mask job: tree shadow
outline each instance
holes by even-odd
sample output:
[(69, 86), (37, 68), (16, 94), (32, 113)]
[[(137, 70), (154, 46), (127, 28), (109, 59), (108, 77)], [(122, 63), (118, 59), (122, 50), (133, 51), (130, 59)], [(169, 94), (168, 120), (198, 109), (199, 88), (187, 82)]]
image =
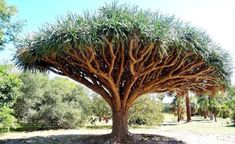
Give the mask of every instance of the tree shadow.
[(225, 127), (230, 127), (235, 128), (235, 124), (230, 124)]
[(163, 123), (162, 126), (174, 126), (179, 125), (179, 123)]
[[(42, 137), (39, 136), (27, 138), (13, 139), (0, 140), (0, 143), (3, 144), (105, 144), (112, 144), (112, 140), (110, 138), (108, 134), (104, 135), (100, 135), (82, 134), (78, 134), (74, 135), (58, 135), (54, 136)], [(185, 142), (178, 140), (174, 139), (174, 138), (157, 135), (149, 134), (135, 134), (135, 136), (137, 139), (137, 143), (146, 144), (185, 144)], [(121, 143), (124, 144), (125, 144), (125, 142)], [(126, 144), (129, 143), (128, 141)]]

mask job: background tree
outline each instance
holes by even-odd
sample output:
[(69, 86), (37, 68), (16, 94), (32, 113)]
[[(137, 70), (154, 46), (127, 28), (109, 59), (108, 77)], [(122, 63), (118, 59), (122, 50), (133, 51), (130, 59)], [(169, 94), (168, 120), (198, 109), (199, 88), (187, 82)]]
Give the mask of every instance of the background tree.
[(177, 117), (177, 121), (179, 122), (184, 119), (185, 111), (185, 103), (184, 98), (183, 96), (179, 96), (175, 95), (173, 100), (170, 105), (171, 107), (172, 112), (173, 110), (174, 115), (178, 116)]
[(214, 93), (219, 90), (224, 90), (226, 85), (230, 80), (230, 60), (228, 54), (212, 41), (206, 33), (179, 20), (171, 16), (164, 15), (154, 12), (142, 10), (124, 4), (122, 5), (114, 3), (100, 8), (96, 14), (88, 14), (84, 16), (74, 15), (69, 15), (55, 24), (46, 26), (31, 39), (27, 39), (19, 45), (19, 49), (16, 55), (16, 64), (23, 69), (38, 69), (44, 71), (49, 70), (58, 74), (72, 78), (74, 80), (83, 84), (102, 96), (112, 109), (113, 123), (111, 136), (116, 141), (120, 141), (132, 138), (127, 128), (128, 111), (138, 97), (148, 93), (174, 91), (193, 91), (207, 93)]
[(107, 117), (109, 120), (112, 116), (112, 114), (111, 107), (102, 99), (103, 98), (99, 96), (95, 94), (95, 95), (92, 96), (92, 107), (93, 115), (97, 116), (101, 122), (102, 118)]
[(209, 110), (208, 111), (209, 107), (209, 100), (208, 96), (200, 96), (198, 99), (198, 103), (197, 101), (198, 105), (198, 110), (200, 114), (204, 116), (205, 120), (208, 116)]
[(70, 128), (75, 128), (84, 124), (89, 118), (91, 114), (90, 105), (90, 101), (85, 92), (83, 88), (68, 80), (62, 78), (58, 78), (49, 80), (47, 75), (39, 73), (33, 74), (27, 72), (21, 74), (20, 77), (22, 80), (23, 84), (21, 88), (22, 94), (17, 100), (14, 106), (15, 111), (15, 115), (24, 129), (47, 129)]
[(20, 95), (19, 88), (21, 84), (21, 82), (16, 73), (11, 72), (12, 68), (10, 65), (0, 65), (0, 107), (6, 106), (8, 107), (12, 107), (15, 102), (17, 97)]
[(40, 108), (41, 104), (42, 99), (43, 101), (43, 96), (45, 92), (45, 88), (49, 85), (49, 79), (46, 73), (38, 73), (33, 74), (28, 71), (25, 72), (20, 74), (19, 77), (21, 80), (23, 84), (22, 85), (20, 88), (20, 90), (22, 94), (19, 98), (18, 96), (16, 103), (14, 104), (15, 114), (16, 118), (22, 123), (28, 123), (28, 120), (35, 115)]
[(198, 114), (198, 106), (197, 102), (198, 98), (196, 95), (192, 95), (190, 98), (191, 114), (193, 116)]
[(160, 100), (152, 99), (149, 95), (145, 95), (145, 96), (139, 98), (133, 105), (130, 109), (129, 112), (129, 117), (128, 122), (131, 126), (132, 124), (139, 125), (161, 125), (164, 119), (164, 116), (162, 112), (163, 110), (163, 105), (161, 101)]
[(211, 120), (214, 118), (215, 118), (215, 122), (217, 122), (217, 116), (221, 111), (222, 103), (225, 103), (226, 101), (224, 97), (222, 95), (218, 94), (214, 96), (206, 96), (208, 95), (201, 96), (198, 98), (198, 102), (199, 108), (198, 108), (199, 113), (201, 113), (206, 119), (209, 114), (210, 114)]
[(5, 0), (0, 0), (0, 49), (2, 49), (5, 43), (7, 43), (16, 39), (16, 34), (20, 31), (22, 26), (22, 22), (18, 21), (19, 22), (13, 22), (12, 18), (16, 13), (16, 8), (13, 6), (9, 6), (6, 2)]
[(235, 126), (235, 87), (231, 87), (228, 92), (228, 99), (227, 104), (228, 106), (231, 110), (231, 117), (233, 121), (233, 122)]
[(16, 126), (16, 120), (14, 116), (13, 115), (14, 111), (13, 111), (12, 107), (20, 93), (19, 88), (20, 90), (21, 83), (20, 79), (16, 76), (18, 75), (11, 72), (11, 66), (7, 65), (0, 65), (0, 131), (9, 131), (10, 128), (15, 128)]
[(208, 107), (209, 110), (212, 114), (215, 120), (216, 123), (217, 121), (217, 116), (220, 112), (221, 110), (221, 106), (223, 102), (221, 97), (217, 95), (218, 96), (213, 96), (209, 97), (209, 109)]

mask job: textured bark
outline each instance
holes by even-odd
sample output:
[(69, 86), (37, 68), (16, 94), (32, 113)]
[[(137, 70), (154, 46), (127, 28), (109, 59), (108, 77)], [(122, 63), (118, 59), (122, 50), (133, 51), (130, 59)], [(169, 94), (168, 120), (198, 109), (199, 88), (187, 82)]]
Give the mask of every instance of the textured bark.
[(185, 93), (186, 107), (187, 121), (188, 122), (192, 121), (191, 120), (191, 109), (190, 102), (189, 93), (187, 92)]
[(135, 137), (128, 131), (128, 111), (122, 108), (118, 111), (113, 108), (113, 120), (112, 118), (113, 122), (111, 136), (115, 141), (115, 142), (122, 143), (128, 141), (133, 141), (131, 142), (135, 141)]

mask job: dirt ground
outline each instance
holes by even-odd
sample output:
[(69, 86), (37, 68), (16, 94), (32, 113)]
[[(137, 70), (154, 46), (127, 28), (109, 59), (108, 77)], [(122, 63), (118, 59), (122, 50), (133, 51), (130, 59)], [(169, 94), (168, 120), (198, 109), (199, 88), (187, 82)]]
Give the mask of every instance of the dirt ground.
[[(200, 119), (193, 119), (193, 121), (189, 123), (183, 123), (185, 122), (177, 123), (173, 120), (165, 121), (163, 125), (159, 127), (145, 128), (140, 128), (130, 129), (130, 132), (137, 134), (150, 134), (142, 138), (147, 140), (146, 141), (150, 140), (150, 144), (152, 139), (158, 140), (158, 143), (178, 143), (199, 144), (235, 144), (235, 127), (229, 126), (225, 120), (220, 120), (216, 123), (212, 121)], [(16, 144), (33, 143), (42, 144), (46, 143), (53, 144), (64, 144), (64, 143), (68, 144), (83, 143), (83, 141), (88, 139), (87, 143), (91, 143), (90, 138), (99, 135), (111, 133), (111, 129), (71, 129), (69, 130), (50, 130), (46, 131), (26, 132), (13, 132), (4, 134), (0, 136), (0, 143), (9, 144)]]

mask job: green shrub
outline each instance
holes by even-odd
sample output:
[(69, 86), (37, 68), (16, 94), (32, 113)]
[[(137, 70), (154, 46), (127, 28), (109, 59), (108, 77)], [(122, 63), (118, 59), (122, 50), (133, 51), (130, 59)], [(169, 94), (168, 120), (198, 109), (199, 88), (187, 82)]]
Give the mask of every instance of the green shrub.
[(128, 123), (131, 125), (161, 125), (164, 119), (164, 116), (162, 112), (163, 110), (163, 105), (161, 101), (152, 99), (151, 98), (150, 96), (143, 96), (138, 99), (130, 109), (129, 112), (129, 118)]
[(223, 105), (225, 106), (222, 106), (220, 111), (219, 116), (225, 119), (226, 118), (232, 117), (231, 116), (232, 112), (230, 108), (229, 109), (227, 105)]
[(0, 108), (0, 132), (7, 132), (11, 129), (9, 128), (13, 128), (15, 129), (17, 125), (16, 121), (17, 123), (17, 120), (15, 118), (12, 114), (13, 113), (13, 109), (10, 108), (6, 106), (2, 106), (4, 107)]
[(107, 117), (107, 119), (110, 119), (112, 116), (112, 112), (111, 108), (108, 104), (101, 96), (97, 95), (93, 95), (92, 98), (92, 109), (93, 115), (98, 117), (99, 121), (103, 120), (102, 119), (102, 118)]
[(10, 65), (0, 65), (0, 131), (9, 131), (11, 127), (12, 128), (15, 128), (16, 124), (16, 120), (14, 116), (11, 114), (13, 114), (13, 110), (11, 109), (15, 102), (17, 98), (20, 94), (20, 90), (21, 82), (19, 78), (18, 79), (18, 75), (11, 72), (12, 68)]
[(235, 111), (233, 111), (232, 115), (231, 119), (232, 117), (232, 121), (235, 127)]
[(170, 104), (171, 108), (171, 111), (175, 114), (173, 115), (177, 116), (177, 120), (178, 122), (184, 119), (185, 111), (185, 102), (184, 97), (175, 95), (173, 100)]
[(89, 118), (91, 114), (90, 101), (88, 97), (85, 94), (84, 88), (75, 84), (75, 83), (70, 81), (66, 79), (60, 78), (49, 80), (47, 76), (42, 74), (37, 73), (37, 74), (24, 73), (21, 78), (24, 84), (21, 90), (23, 94), (17, 100), (14, 106), (15, 112), (16, 117), (24, 128), (22, 129), (29, 130), (46, 129), (71, 128), (75, 128), (84, 124)]
[(38, 129), (55, 129), (62, 128), (66, 129), (70, 128), (74, 128), (78, 126), (80, 126), (85, 123), (84, 122), (83, 118), (81, 115), (81, 109), (76, 109), (69, 105), (65, 104), (61, 104), (53, 106), (47, 105), (43, 106), (39, 112), (35, 114), (36, 115), (29, 120), (31, 120), (30, 123), (36, 125), (34, 126)]
[(163, 106), (164, 104), (163, 111), (165, 113), (172, 113), (171, 109), (171, 105), (168, 103), (164, 103)]

